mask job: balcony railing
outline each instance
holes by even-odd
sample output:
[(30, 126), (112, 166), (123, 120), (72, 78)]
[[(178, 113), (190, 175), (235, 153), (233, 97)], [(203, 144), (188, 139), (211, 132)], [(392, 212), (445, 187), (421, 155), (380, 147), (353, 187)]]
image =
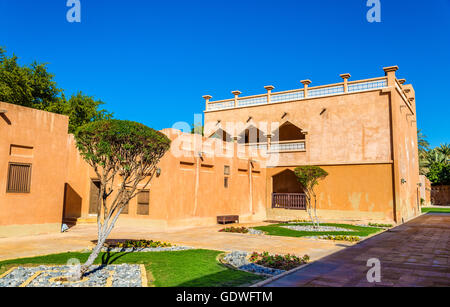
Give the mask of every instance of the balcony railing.
[(269, 92), (265, 94), (243, 97), (237, 97), (234, 99), (229, 99), (217, 101), (207, 101), (207, 106), (206, 111), (212, 111), (236, 108), (277, 103), (288, 102), (320, 97), (324, 97), (343, 94), (375, 90), (387, 87), (387, 78), (385, 77), (371, 79), (339, 83), (330, 85), (313, 87), (279, 92)]
[(305, 151), (306, 149), (306, 142), (303, 140), (294, 140), (292, 141), (287, 141), (273, 142), (269, 144), (269, 148), (267, 143), (250, 143), (244, 144), (247, 146), (253, 149), (267, 151), (268, 149), (270, 153), (288, 152), (293, 151)]
[(270, 145), (270, 150), (272, 153), (275, 152), (297, 151), (305, 151), (306, 149), (305, 141), (282, 141), (278, 142), (272, 142)]
[(249, 143), (245, 144), (245, 145), (253, 149), (262, 150), (266, 151), (268, 147), (267, 143)]
[(278, 208), (296, 210), (306, 210), (306, 198), (305, 194), (299, 193), (272, 193), (272, 208)]

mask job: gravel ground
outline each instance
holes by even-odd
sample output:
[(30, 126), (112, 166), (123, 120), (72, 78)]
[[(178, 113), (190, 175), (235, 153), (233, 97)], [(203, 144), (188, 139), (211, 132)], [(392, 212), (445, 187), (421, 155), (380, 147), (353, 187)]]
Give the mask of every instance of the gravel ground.
[(258, 230), (251, 228), (247, 229), (250, 231), (247, 233), (251, 234), (258, 235), (263, 235), (265, 234), (264, 231)]
[(281, 270), (264, 267), (263, 266), (252, 263), (247, 260), (248, 253), (240, 251), (233, 251), (225, 256), (224, 259), (227, 263), (241, 270), (249, 272), (268, 275), (273, 276), (278, 275), (284, 272), (284, 270)]
[(350, 232), (355, 231), (350, 229), (337, 227), (331, 226), (320, 226), (317, 228), (315, 228), (311, 225), (294, 225), (290, 226), (281, 226), (279, 227), (286, 228), (292, 230), (299, 231), (318, 232), (342, 232), (340, 231)]
[(62, 277), (66, 277), (70, 275), (71, 270), (73, 270), (74, 266), (46, 266), (42, 265), (37, 267), (19, 267), (15, 269), (10, 273), (4, 277), (0, 279), (0, 287), (17, 287), (21, 285), (30, 278), (35, 277), (26, 287), (105, 287), (109, 278), (112, 287), (141, 287), (142, 283), (141, 276), (141, 269), (139, 265), (120, 264), (122, 265), (93, 266), (90, 272), (80, 282), (63, 282), (53, 280)]

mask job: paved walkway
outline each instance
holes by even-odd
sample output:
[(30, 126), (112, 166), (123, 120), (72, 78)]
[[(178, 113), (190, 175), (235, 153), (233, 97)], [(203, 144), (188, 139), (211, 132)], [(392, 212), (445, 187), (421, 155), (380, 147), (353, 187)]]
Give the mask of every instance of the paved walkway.
[[(225, 233), (218, 232), (223, 226), (216, 226), (196, 228), (165, 232), (150, 232), (144, 227), (116, 227), (110, 237), (112, 239), (150, 239), (163, 241), (178, 245), (189, 246), (197, 248), (209, 249), (226, 251), (239, 250), (250, 252), (256, 251), (261, 252), (265, 251), (283, 254), (289, 253), (301, 256), (307, 254), (314, 260), (352, 245), (351, 243), (336, 243), (329, 241), (298, 238)], [(93, 246), (91, 241), (96, 239), (96, 225), (80, 225), (72, 228), (66, 233), (29, 236), (25, 237), (0, 239), (0, 260), (28, 257), (73, 251), (79, 251)], [(233, 226), (253, 226), (256, 224), (242, 224)]]
[[(298, 271), (266, 285), (268, 287), (285, 286), (289, 287), (314, 286), (450, 286), (450, 214), (429, 213), (388, 231), (380, 234), (351, 247), (321, 259)], [(369, 269), (366, 261), (371, 258), (378, 258), (381, 263), (381, 283), (372, 284), (367, 281), (366, 275)]]

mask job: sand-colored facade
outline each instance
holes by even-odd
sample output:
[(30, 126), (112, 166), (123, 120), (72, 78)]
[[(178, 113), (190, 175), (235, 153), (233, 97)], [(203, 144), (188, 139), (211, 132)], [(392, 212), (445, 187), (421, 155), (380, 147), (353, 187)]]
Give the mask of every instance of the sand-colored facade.
[[(64, 185), (66, 178), (67, 157), (66, 153), (67, 143), (68, 117), (0, 102), (0, 237), (11, 236), (18, 234), (22, 235), (45, 232), (54, 232), (60, 230), (63, 211)], [(10, 164), (25, 165), (31, 167), (31, 178), (30, 191), (23, 193), (7, 193), (7, 183)]]
[[(166, 230), (172, 228), (213, 225), (217, 222), (217, 215), (239, 215), (241, 221), (257, 221), (265, 218), (265, 197), (264, 193), (265, 169), (261, 167), (261, 162), (246, 156), (233, 155), (224, 157), (213, 154), (218, 146), (223, 146), (222, 142), (214, 140), (209, 141), (199, 135), (186, 134), (174, 129), (161, 130), (172, 140), (171, 150), (165, 154), (158, 165), (161, 173), (154, 177), (145, 189), (149, 194), (148, 211), (143, 212), (139, 210), (138, 197), (131, 200), (126, 211), (119, 220), (118, 224), (146, 225), (151, 230)], [(80, 157), (76, 151), (74, 138), (70, 136), (69, 140), (72, 144), (69, 166), (68, 184), (71, 196), (66, 198), (65, 205), (65, 218), (77, 218), (82, 222), (87, 222), (95, 216), (95, 212), (90, 211), (91, 196), (90, 198), (92, 181), (97, 179), (95, 174), (91, 169)]]
[[(217, 215), (239, 215), (241, 221), (285, 220), (308, 217), (305, 210), (295, 210), (273, 206), (273, 198), (277, 195), (302, 194), (302, 190), (292, 173), (296, 166), (319, 165), (330, 174), (317, 188), (319, 217), (323, 220), (393, 222), (400, 223), (418, 215), (420, 204), (415, 104), (413, 87), (396, 78), (397, 67), (387, 67), (383, 77), (350, 82), (350, 74), (342, 74), (343, 82), (312, 88), (310, 80), (303, 80), (301, 88), (292, 91), (274, 92), (274, 86), (266, 86), (266, 94), (240, 98), (240, 91), (234, 91), (234, 99), (214, 102), (206, 95), (205, 126), (205, 137), (185, 133), (172, 129), (162, 130), (172, 141), (171, 149), (158, 164), (159, 173), (143, 191), (143, 197), (133, 198), (118, 223), (147, 226), (149, 231), (216, 224)], [(97, 183), (96, 175), (78, 153), (73, 135), (68, 134), (68, 117), (5, 103), (0, 104), (0, 237), (59, 231), (62, 222), (95, 222)], [(28, 192), (11, 191), (10, 172), (17, 181), (23, 174), (23, 169), (10, 171), (11, 162), (32, 166)]]
[[(271, 198), (273, 193), (287, 193), (274, 184), (281, 172), (303, 165), (315, 165), (323, 167), (330, 174), (318, 187), (318, 213), (320, 218), (327, 220), (364, 220), (400, 222), (410, 219), (419, 213), (419, 207), (417, 137), (414, 90), (411, 85), (404, 85), (404, 81), (396, 78), (397, 67), (385, 67), (385, 76), (366, 80), (349, 81), (350, 74), (342, 74), (343, 82), (326, 86), (310, 87), (311, 80), (302, 80), (302, 89), (273, 93), (274, 86), (266, 86), (267, 94), (240, 98), (240, 91), (234, 91), (235, 98), (221, 101), (211, 101), (211, 96), (205, 96), (207, 107), (205, 114), (205, 134), (210, 135), (219, 129), (238, 142), (244, 142), (241, 130), (260, 130), (252, 135), (264, 135), (264, 138), (254, 138), (253, 142), (262, 142), (262, 148), (275, 145), (277, 149), (268, 155), (266, 186), (267, 218), (276, 220), (308, 217), (305, 211), (272, 208)], [(284, 131), (292, 137), (282, 137), (285, 125), (298, 127), (298, 134)], [(295, 146), (286, 147), (286, 142)]]
[[(70, 222), (87, 223), (95, 221), (96, 213), (92, 211), (96, 199), (95, 188), (96, 174), (80, 156), (76, 147), (74, 136), (68, 133), (68, 117), (10, 104), (1, 103), (0, 173), (0, 237), (7, 237), (60, 231), (62, 222)], [(172, 148), (162, 159), (158, 166), (160, 172), (145, 189), (149, 194), (147, 205), (138, 204), (139, 198), (133, 198), (117, 224), (144, 225), (150, 230), (162, 231), (173, 228), (214, 225), (218, 215), (239, 215), (241, 221), (259, 221), (265, 219), (265, 169), (261, 167), (262, 163), (237, 149), (238, 144), (227, 144), (213, 139), (207, 140), (201, 136), (182, 133), (178, 130), (166, 129), (162, 131), (172, 140)], [(26, 192), (20, 193), (8, 191), (9, 177), (9, 164), (17, 162), (31, 166), (30, 190)], [(226, 154), (220, 156), (214, 153), (225, 147)]]

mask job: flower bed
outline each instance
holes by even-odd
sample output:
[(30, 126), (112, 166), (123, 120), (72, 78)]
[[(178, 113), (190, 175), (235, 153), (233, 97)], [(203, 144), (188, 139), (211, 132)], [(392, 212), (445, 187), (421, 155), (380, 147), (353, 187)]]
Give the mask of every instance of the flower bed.
[(326, 236), (320, 236), (317, 238), (325, 240), (341, 241), (356, 242), (357, 242), (361, 240), (361, 238), (357, 236), (336, 235), (328, 235)]
[(220, 229), (219, 232), (235, 233), (250, 234), (263, 235), (264, 233), (263, 231), (254, 229), (253, 228), (239, 227), (228, 227), (226, 228)]
[(386, 228), (390, 228), (394, 226), (391, 224), (386, 224), (372, 223), (368, 223), (368, 226), (375, 227)]
[(118, 240), (119, 241), (113, 241), (105, 243), (105, 247), (108, 248), (148, 248), (167, 247), (172, 247), (172, 244), (164, 242), (159, 241), (147, 240), (126, 240), (122, 241)]
[(249, 229), (245, 227), (227, 227), (220, 230), (218, 231), (221, 232), (238, 233), (248, 233), (249, 231)]
[[(105, 252), (125, 252), (129, 253), (134, 252), (148, 252), (171, 251), (180, 251), (184, 250), (193, 249), (191, 247), (179, 246), (173, 245), (169, 243), (165, 242), (149, 240), (108, 240), (100, 251)], [(82, 252), (92, 252), (88, 249)]]
[(310, 257), (307, 255), (305, 255), (301, 258), (294, 255), (286, 254), (288, 255), (271, 255), (267, 252), (259, 253), (255, 252), (251, 254), (249, 260), (250, 262), (266, 267), (281, 270), (287, 271), (299, 266), (305, 264), (309, 261)]

